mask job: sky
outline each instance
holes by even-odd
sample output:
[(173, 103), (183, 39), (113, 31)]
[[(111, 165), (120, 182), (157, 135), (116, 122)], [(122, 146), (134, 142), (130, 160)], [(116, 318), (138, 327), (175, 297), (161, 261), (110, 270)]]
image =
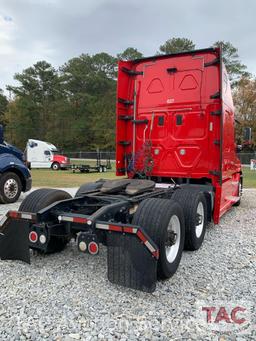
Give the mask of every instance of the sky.
[(256, 0), (157, 0), (131, 0), (127, 1), (117, 0), (0, 0), (0, 88), (5, 89), (6, 84), (14, 84), (13, 76), (40, 60), (46, 60), (57, 68), (71, 58), (84, 53), (94, 54), (103, 51), (113, 55), (121, 52), (128, 47), (135, 47), (146, 56), (154, 55), (162, 43), (173, 37), (185, 37), (193, 40), (197, 48), (203, 48), (211, 46), (214, 42), (220, 40), (229, 41), (238, 48), (240, 59), (248, 67), (248, 71), (256, 75)]

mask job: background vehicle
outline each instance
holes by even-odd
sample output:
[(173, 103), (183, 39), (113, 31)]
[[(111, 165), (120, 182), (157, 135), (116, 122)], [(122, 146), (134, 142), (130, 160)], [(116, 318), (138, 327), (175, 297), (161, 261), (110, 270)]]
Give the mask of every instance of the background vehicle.
[(94, 255), (98, 253), (100, 243), (106, 245), (108, 250), (108, 277), (111, 282), (132, 288), (149, 292), (154, 291), (157, 279), (166, 279), (174, 275), (179, 265), (183, 249), (196, 250), (202, 245), (207, 223), (212, 220), (217, 224), (221, 216), (234, 205), (239, 205), (242, 192), (242, 174), (240, 162), (235, 153), (234, 120), (234, 111), (229, 82), (225, 67), (222, 62), (221, 52), (217, 47), (189, 52), (145, 58), (133, 61), (120, 61), (118, 68), (116, 148), (117, 152), (116, 167), (118, 176), (129, 175), (126, 179), (106, 181), (102, 180), (81, 186), (73, 199), (67, 192), (48, 189), (41, 189), (30, 194), (22, 203), (18, 212), (9, 212), (3, 221), (1, 230), (4, 234), (0, 243), (0, 255), (3, 259), (16, 258), (29, 262), (29, 247), (48, 253), (62, 250), (72, 237), (76, 237), (79, 250)]
[(17, 201), (20, 196), (21, 192), (25, 192), (31, 190), (32, 181), (30, 173), (27, 167), (25, 166), (23, 158), (23, 153), (16, 147), (11, 145), (4, 141), (3, 132), (3, 128), (4, 127), (0, 126), (0, 203), (12, 203)]
[(33, 139), (29, 139), (27, 143), (25, 152), (26, 156), (26, 160), (30, 168), (51, 168), (54, 170), (64, 169), (68, 168), (70, 164), (70, 160), (65, 156), (60, 154), (57, 148), (53, 144), (43, 141)]
[(74, 174), (76, 171), (80, 171), (81, 173), (98, 172), (100, 173), (105, 172), (110, 169), (112, 168), (110, 158), (108, 155), (108, 159), (107, 157), (106, 161), (102, 161), (101, 154), (101, 153), (97, 148), (97, 157), (96, 162), (94, 165), (88, 164), (73, 164), (72, 163), (71, 168)]

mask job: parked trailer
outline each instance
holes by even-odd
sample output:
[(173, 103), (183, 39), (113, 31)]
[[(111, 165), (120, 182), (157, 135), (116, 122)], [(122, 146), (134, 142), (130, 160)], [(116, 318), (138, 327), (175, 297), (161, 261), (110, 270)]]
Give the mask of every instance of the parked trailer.
[(97, 152), (97, 156), (96, 163), (95, 165), (84, 164), (76, 165), (78, 164), (73, 164), (72, 163), (71, 168), (74, 174), (76, 171), (80, 171), (81, 173), (100, 172), (98, 173), (106, 172), (113, 167), (111, 165), (110, 157), (107, 158), (106, 162), (103, 163), (101, 159), (101, 154), (98, 150)]
[(128, 175), (127, 179), (115, 180), (102, 180), (81, 186), (74, 198), (64, 191), (49, 189), (40, 189), (33, 192), (23, 201), (18, 211), (10, 211), (2, 221), (1, 226), (0, 255), (2, 259), (20, 259), (29, 263), (29, 247), (45, 253), (61, 251), (72, 237), (76, 238), (79, 251), (97, 255), (100, 243), (107, 246), (108, 279), (114, 283), (127, 287), (148, 292), (155, 291), (157, 279), (168, 279), (175, 273), (179, 265), (183, 249), (197, 250), (203, 242), (207, 223), (212, 220), (217, 225), (221, 216), (234, 205), (239, 205), (242, 192), (242, 173), (240, 163), (235, 153), (234, 122), (234, 110), (228, 76), (222, 61), (221, 49), (216, 48), (207, 49), (162, 56), (157, 56), (130, 61), (119, 61), (118, 68), (117, 103), (116, 166), (118, 176)]
[(77, 170), (78, 171), (82, 173), (88, 173), (93, 172), (100, 173), (105, 172), (107, 171), (107, 167), (102, 165), (98, 166), (93, 166), (86, 164), (82, 164), (78, 165), (75, 164), (71, 165), (71, 168), (74, 174)]

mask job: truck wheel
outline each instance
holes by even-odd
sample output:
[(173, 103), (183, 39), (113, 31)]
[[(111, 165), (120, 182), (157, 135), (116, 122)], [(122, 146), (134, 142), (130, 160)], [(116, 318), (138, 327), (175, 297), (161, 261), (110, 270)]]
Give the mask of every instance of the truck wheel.
[(181, 258), (184, 245), (185, 229), (183, 212), (181, 206), (177, 203), (170, 199), (166, 199), (150, 198), (152, 199), (147, 199), (141, 202), (132, 220), (132, 224), (141, 226), (149, 236), (156, 244), (159, 248), (159, 258), (157, 266), (158, 279), (167, 279), (174, 275), (179, 265)]
[(60, 164), (57, 162), (53, 162), (51, 166), (52, 169), (55, 170), (55, 171), (60, 169)]
[(8, 172), (3, 174), (2, 173), (0, 180), (0, 202), (6, 204), (13, 203), (17, 201), (20, 196), (22, 188), (21, 180), (20, 179), (18, 175), (12, 172)]
[(178, 202), (182, 207), (184, 212), (185, 220), (185, 249), (193, 251), (199, 249), (203, 242), (205, 234), (207, 223), (207, 204), (206, 199), (203, 193), (199, 192), (195, 189), (176, 189), (172, 195), (172, 199)]
[[(35, 213), (39, 212), (42, 209), (57, 201), (68, 199), (72, 198), (70, 194), (62, 190), (58, 190), (46, 188), (36, 190), (31, 193), (24, 199), (19, 208), (19, 211)], [(62, 251), (65, 247), (68, 242), (69, 242), (69, 238), (63, 237), (52, 236), (47, 246), (45, 253), (50, 253)]]

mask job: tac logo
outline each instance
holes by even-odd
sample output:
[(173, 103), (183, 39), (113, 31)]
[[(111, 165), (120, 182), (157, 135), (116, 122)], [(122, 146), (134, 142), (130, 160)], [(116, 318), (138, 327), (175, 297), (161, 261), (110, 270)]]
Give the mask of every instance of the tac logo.
[(239, 302), (233, 302), (213, 301), (215, 302), (198, 301), (196, 304), (197, 314), (197, 321), (206, 328), (211, 330), (225, 332), (230, 331), (234, 331), (244, 333), (250, 332), (251, 327), (251, 323), (252, 303), (247, 301)]

